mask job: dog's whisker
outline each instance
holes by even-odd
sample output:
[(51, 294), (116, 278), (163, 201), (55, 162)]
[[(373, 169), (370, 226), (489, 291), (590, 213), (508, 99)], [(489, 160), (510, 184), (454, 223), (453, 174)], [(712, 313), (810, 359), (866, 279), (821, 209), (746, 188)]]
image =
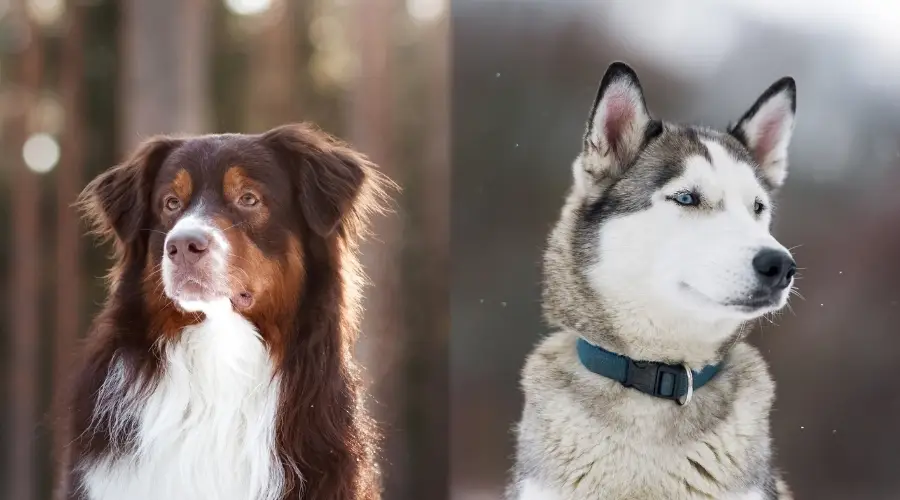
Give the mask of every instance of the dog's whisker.
[(790, 313), (794, 316), (796, 316), (796, 314), (791, 304), (787, 302), (786, 306)]

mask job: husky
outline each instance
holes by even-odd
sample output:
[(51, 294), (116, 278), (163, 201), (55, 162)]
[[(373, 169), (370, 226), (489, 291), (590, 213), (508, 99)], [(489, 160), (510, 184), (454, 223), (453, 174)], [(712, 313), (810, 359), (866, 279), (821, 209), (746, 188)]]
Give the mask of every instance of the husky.
[(794, 125), (797, 87), (790, 76), (777, 81), (726, 131), (672, 123), (650, 116), (637, 75), (628, 65), (616, 61), (606, 71), (589, 115), (582, 150), (573, 163), (574, 179), (559, 220), (549, 238), (544, 260), (543, 310), (546, 321), (557, 330), (537, 345), (524, 364), (521, 384), (526, 402), (517, 428), (516, 464), (506, 498), (518, 500), (722, 499), (735, 500), (789, 500), (792, 494), (773, 464), (769, 416), (774, 397), (774, 383), (759, 351), (744, 341), (746, 323), (785, 307), (797, 268), (791, 253), (770, 234), (774, 196), (787, 175), (787, 152)]

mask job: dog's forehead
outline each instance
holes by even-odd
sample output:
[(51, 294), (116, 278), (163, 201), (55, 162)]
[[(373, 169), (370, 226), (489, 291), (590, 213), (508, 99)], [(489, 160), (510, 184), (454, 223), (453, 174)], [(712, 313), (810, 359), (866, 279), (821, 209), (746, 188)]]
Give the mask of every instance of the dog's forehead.
[(764, 190), (753, 166), (731, 154), (717, 142), (709, 140), (702, 140), (707, 150), (708, 154), (704, 156), (696, 156), (686, 159), (684, 171), (682, 175), (686, 181), (691, 183), (698, 189), (707, 191), (707, 196), (714, 195), (722, 196), (746, 194), (755, 195)]
[(758, 178), (754, 160), (748, 151), (733, 137), (728, 134), (704, 128), (666, 125), (666, 130), (651, 147), (647, 148), (642, 162), (646, 168), (662, 169), (657, 184), (660, 187), (674, 180), (696, 184), (697, 188), (712, 186), (724, 187), (734, 186), (744, 190), (757, 190), (763, 187)]
[(288, 174), (279, 167), (276, 156), (273, 151), (255, 137), (237, 134), (223, 134), (199, 137), (189, 140), (171, 153), (163, 163), (157, 179), (157, 185), (164, 185), (174, 182), (180, 176), (188, 175), (196, 188), (215, 188), (220, 192), (224, 181), (229, 172), (239, 169), (242, 177), (269, 186), (288, 186)]

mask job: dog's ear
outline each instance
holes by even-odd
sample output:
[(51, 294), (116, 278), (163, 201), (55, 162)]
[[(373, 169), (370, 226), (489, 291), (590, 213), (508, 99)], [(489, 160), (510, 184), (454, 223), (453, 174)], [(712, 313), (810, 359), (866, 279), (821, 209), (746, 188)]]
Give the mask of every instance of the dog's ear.
[(292, 124), (278, 127), (262, 135), (263, 140), (276, 152), (294, 180), (303, 216), (311, 229), (320, 236), (327, 237), (332, 234), (350, 217), (356, 215), (354, 209), (365, 185), (376, 177), (373, 164), (363, 155), (353, 150), (334, 138), (308, 124)]
[(128, 159), (102, 173), (87, 185), (79, 196), (76, 205), (94, 232), (104, 239), (114, 239), (123, 244), (129, 244), (137, 238), (143, 225), (149, 208), (153, 180), (162, 163), (168, 155), (182, 141), (166, 137), (155, 137), (143, 142)]
[(784, 77), (771, 85), (728, 132), (746, 146), (758, 164), (763, 180), (772, 188), (777, 188), (782, 185), (787, 175), (787, 152), (794, 126), (796, 106), (796, 84), (792, 77)]
[(584, 140), (584, 157), (587, 161), (582, 167), (596, 178), (618, 175), (631, 163), (639, 152), (645, 140), (648, 128), (654, 123), (646, 107), (642, 87), (634, 70), (622, 62), (616, 62), (610, 65), (601, 81), (587, 124)]

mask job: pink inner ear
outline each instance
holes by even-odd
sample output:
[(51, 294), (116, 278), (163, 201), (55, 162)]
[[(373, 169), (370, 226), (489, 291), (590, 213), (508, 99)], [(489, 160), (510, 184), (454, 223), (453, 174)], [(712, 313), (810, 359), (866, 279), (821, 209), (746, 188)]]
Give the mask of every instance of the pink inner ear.
[(783, 122), (783, 114), (779, 113), (773, 113), (773, 115), (766, 118), (759, 126), (758, 133), (755, 145), (753, 149), (756, 160), (762, 164), (777, 145), (777, 141), (782, 132)]
[(751, 121), (749, 129), (746, 130), (753, 155), (759, 164), (764, 165), (777, 147), (782, 137), (788, 131), (784, 128), (788, 126), (787, 120), (789, 113), (784, 103), (770, 103), (762, 109), (755, 119)]
[(623, 138), (623, 133), (630, 122), (634, 119), (635, 113), (634, 107), (631, 100), (627, 94), (621, 91), (613, 93), (607, 97), (605, 107), (603, 131), (606, 139), (612, 151), (617, 152), (619, 148), (619, 144)]

